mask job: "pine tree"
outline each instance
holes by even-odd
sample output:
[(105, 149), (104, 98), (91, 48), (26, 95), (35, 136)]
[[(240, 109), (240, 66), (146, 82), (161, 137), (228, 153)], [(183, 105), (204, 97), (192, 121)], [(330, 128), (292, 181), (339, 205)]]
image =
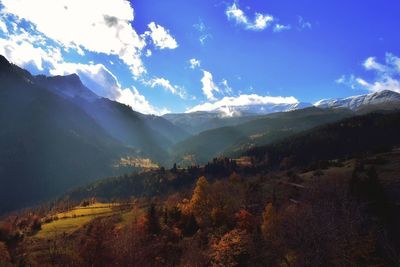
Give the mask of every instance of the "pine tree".
[(183, 232), (185, 236), (192, 236), (196, 233), (199, 228), (199, 227), (196, 220), (194, 215), (191, 213), (188, 218), (184, 227), (184, 231)]
[(161, 229), (158, 215), (156, 209), (155, 205), (152, 203), (148, 209), (147, 211), (146, 218), (147, 226), (146, 224), (147, 232), (150, 234), (157, 234), (159, 233)]

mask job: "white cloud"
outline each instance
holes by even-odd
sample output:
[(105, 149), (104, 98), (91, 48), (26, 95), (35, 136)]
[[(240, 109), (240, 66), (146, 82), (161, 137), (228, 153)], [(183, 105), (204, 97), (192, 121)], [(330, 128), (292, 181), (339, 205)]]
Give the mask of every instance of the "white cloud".
[(84, 1), (76, 0), (63, 0), (59, 1), (49, 0), (2, 0), (3, 7), (2, 13), (12, 14), (21, 19), (24, 19), (34, 24), (37, 30), (65, 47), (74, 49), (81, 54), (83, 49), (93, 52), (102, 53), (109, 55), (116, 55), (127, 65), (136, 77), (146, 72), (141, 59), (141, 51), (145, 47), (146, 43), (130, 24), (134, 18), (134, 11), (129, 2), (125, 0), (105, 0), (101, 1), (89, 0)]
[(202, 44), (200, 45), (204, 45), (208, 39), (212, 38), (212, 35), (207, 33), (208, 34), (204, 34), (199, 37), (199, 42)]
[(337, 79), (334, 81), (338, 84), (344, 84), (346, 81), (346, 77), (347, 76), (343, 75), (341, 76)]
[(256, 13), (255, 16), (255, 20), (253, 25), (249, 25), (249, 28), (253, 30), (262, 30), (266, 28), (274, 19), (272, 16), (268, 15), (260, 14), (261, 13)]
[[(0, 37), (0, 53), (7, 57), (11, 62), (25, 68), (29, 68), (35, 74), (40, 74), (62, 75), (76, 73), (80, 76), (82, 82), (98, 95), (129, 105), (135, 110), (143, 113), (162, 114), (168, 110), (154, 107), (146, 99), (135, 87), (127, 88), (122, 88), (116, 77), (102, 64), (95, 64), (90, 60), (89, 64), (65, 62), (62, 53), (74, 50), (80, 55), (84, 55), (86, 51), (114, 55), (123, 61), (136, 77), (146, 72), (140, 57), (146, 44), (142, 36), (137, 35), (130, 23), (133, 19), (133, 9), (127, 1), (119, 0), (112, 2), (108, 0), (100, 1), (47, 1), (43, 0), (29, 1), (24, 0), (14, 1), (4, 0), (0, 16), (7, 19), (8, 31), (4, 37)], [(151, 51), (147, 49), (146, 54), (150, 55)], [(96, 5), (95, 10), (89, 5)], [(47, 8), (37, 8), (43, 5)], [(114, 65), (114, 62), (109, 60), (110, 64)], [(24, 22), (23, 28), (19, 25)]]
[(163, 27), (154, 23), (155, 22), (152, 22), (147, 25), (150, 29), (150, 31), (146, 32), (145, 35), (149, 35), (152, 40), (153, 44), (157, 47), (161, 49), (166, 49), (166, 48), (170, 49), (174, 49), (178, 47), (178, 45), (175, 39), (170, 35), (168, 30), (167, 30)]
[(200, 60), (193, 58), (189, 60), (190, 68), (192, 69), (196, 69), (194, 68), (200, 67), (201, 63)]
[(147, 49), (146, 52), (145, 56), (148, 57), (150, 57), (152, 55), (152, 51), (149, 49)]
[(207, 40), (212, 38), (212, 35), (207, 32), (207, 28), (203, 21), (201, 20), (199, 20), (199, 23), (193, 25), (194, 28), (200, 33), (199, 40), (199, 41), (201, 45), (205, 45), (205, 44)]
[(293, 97), (271, 96), (260, 96), (256, 94), (243, 94), (236, 97), (225, 97), (218, 101), (211, 103), (206, 103), (198, 105), (186, 111), (187, 113), (199, 111), (211, 111), (223, 108), (225, 107), (240, 106), (258, 105), (265, 104), (271, 104), (275, 105), (282, 104), (296, 104), (300, 101)]
[(229, 85), (227, 80), (225, 79), (224, 78), (221, 82), (221, 84), (224, 89), (225, 93), (230, 95), (231, 94), (233, 93), (233, 90), (231, 86)]
[(366, 89), (372, 92), (377, 92), (385, 90), (389, 90), (394, 91), (400, 93), (400, 81), (389, 76), (381, 78), (377, 81), (375, 81), (370, 83), (361, 78), (357, 78), (356, 80), (358, 83), (360, 85)]
[(19, 35), (15, 35), (11, 34), (8, 39), (4, 39), (0, 38), (0, 54), (4, 55), (10, 61), (19, 66), (24, 67), (30, 66), (38, 72), (42, 72), (48, 68), (54, 68), (54, 66), (58, 64), (58, 62), (62, 61), (62, 57), (60, 49), (49, 45), (45, 48), (35, 45), (36, 44), (41, 44), (44, 40), (39, 36), (30, 34), (22, 29)]
[(291, 28), (291, 26), (289, 25), (275, 24), (273, 30), (275, 32), (281, 32), (286, 30), (290, 30)]
[(8, 33), (8, 29), (6, 24), (3, 20), (1, 16), (0, 19), (0, 31), (2, 31), (4, 33)]
[(220, 92), (220, 90), (215, 83), (214, 83), (212, 74), (209, 72), (205, 70), (203, 70), (203, 76), (201, 80), (202, 85), (202, 89), (203, 93), (207, 98), (209, 100), (216, 100), (216, 99), (213, 92)]
[(274, 17), (272, 15), (257, 13), (255, 13), (253, 21), (250, 20), (243, 11), (238, 6), (236, 2), (235, 2), (230, 6), (228, 6), (225, 12), (226, 16), (227, 16), (228, 20), (232, 20), (236, 22), (236, 24), (238, 24), (244, 26), (244, 28), (249, 30), (260, 31), (265, 29), (274, 21)]
[(392, 69), (392, 71), (400, 75), (400, 57), (398, 57), (390, 53), (387, 53), (386, 56), (385, 61), (386, 59), (386, 63), (390, 65)]
[(100, 96), (108, 98), (114, 100), (118, 97), (120, 93), (121, 87), (117, 79), (104, 65), (100, 64), (95, 64), (91, 63), (87, 64), (77, 63), (70, 63), (64, 62), (55, 66), (55, 68), (50, 70), (50, 75), (67, 75), (75, 73), (80, 77), (83, 83), (95, 93)]
[(340, 77), (336, 82), (348, 85), (352, 88), (357, 88), (367, 90), (373, 92), (377, 92), (385, 90), (389, 90), (393, 91), (400, 92), (400, 58), (390, 53), (386, 53), (384, 63), (379, 63), (375, 57), (370, 57), (366, 59), (363, 63), (363, 67), (367, 70), (374, 72), (375, 76), (371, 81), (367, 81), (366, 79), (352, 75), (348, 78), (345, 76)]
[[(52, 46), (47, 45), (41, 36), (34, 33), (29, 33), (22, 29), (16, 34), (10, 34), (7, 39), (0, 39), (0, 54), (4, 55), (7, 59), (21, 67), (25, 67), (29, 66), (34, 68), (39, 73), (47, 72), (52, 75), (65, 75), (75, 73), (79, 75), (84, 84), (98, 95), (104, 97), (129, 105), (135, 110), (143, 113), (154, 114), (160, 114), (164, 111), (151, 106), (144, 96), (140, 95), (136, 88), (122, 88), (117, 79), (103, 64), (86, 64), (65, 62), (62, 56), (60, 49)], [(43, 47), (35, 46), (35, 44), (42, 44)]]
[(304, 19), (302, 16), (298, 16), (299, 31), (300, 30), (306, 29), (310, 29), (312, 28), (312, 24)]
[(355, 89), (359, 88), (359, 83), (357, 82), (357, 78), (353, 75), (345, 76), (347, 75), (343, 75), (334, 81), (338, 84), (342, 84), (347, 86), (351, 88), (351, 89)]
[(381, 72), (385, 71), (385, 66), (377, 62), (375, 57), (369, 57), (364, 61), (363, 66), (368, 70), (375, 70)]
[(163, 111), (152, 106), (146, 99), (135, 87), (129, 88), (122, 88), (116, 76), (103, 65), (101, 64), (92, 64), (70, 63), (61, 63), (56, 66), (57, 67), (49, 72), (53, 75), (65, 75), (74, 73), (78, 74), (84, 84), (98, 95), (104, 97), (111, 99), (130, 106), (132, 109), (145, 114), (161, 114)]
[(122, 89), (120, 95), (117, 100), (117, 101), (125, 104), (130, 106), (135, 110), (145, 114), (149, 114), (162, 115), (166, 113), (169, 113), (169, 110), (165, 109), (158, 109), (152, 106), (146, 99), (143, 95), (141, 95), (137, 89), (133, 87), (132, 89)]
[(160, 78), (156, 77), (157, 78), (154, 78), (149, 81), (143, 81), (144, 84), (153, 88), (158, 86), (163, 88), (175, 95), (178, 95), (180, 98), (185, 99), (186, 97), (186, 93), (184, 89), (184, 88), (181, 87), (176, 85), (172, 85), (170, 81), (164, 78)]

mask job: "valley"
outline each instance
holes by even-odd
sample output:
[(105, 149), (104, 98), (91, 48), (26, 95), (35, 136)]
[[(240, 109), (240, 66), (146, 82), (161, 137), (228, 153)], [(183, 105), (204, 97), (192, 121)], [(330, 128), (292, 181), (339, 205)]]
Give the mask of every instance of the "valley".
[[(400, 131), (399, 94), (387, 91), (345, 99), (323, 100), (313, 106), (301, 105), (283, 110), (276, 107), (259, 112), (259, 106), (252, 109), (239, 108), (241, 112), (231, 117), (218, 110), (157, 116), (138, 113), (128, 106), (96, 95), (82, 83), (77, 75), (48, 77), (35, 76), (0, 57), (0, 77), (4, 83), (0, 89), (0, 121), (4, 127), (0, 131), (0, 264), (30, 266), (244, 266), (319, 266), (326, 262), (354, 266), (370, 262), (380, 266), (390, 266), (396, 262), (400, 236), (397, 226), (399, 222), (400, 184), (398, 175), (400, 168)], [(335, 237), (334, 246), (329, 240)]]
[[(372, 153), (362, 157), (332, 160), (325, 163), (295, 170), (280, 169), (263, 173), (253, 171), (255, 166), (235, 167), (235, 172), (225, 175), (220, 171), (203, 172), (207, 178), (192, 179), (195, 186), (170, 193), (157, 194), (157, 198), (139, 197), (133, 202), (126, 202), (130, 199), (113, 202), (95, 202), (107, 198), (97, 190), (80, 197), (73, 193), (48, 210), (43, 208), (11, 216), (2, 222), (0, 232), (9, 234), (10, 258), (19, 259), (30, 265), (62, 265), (69, 262), (77, 265), (110, 264), (106, 255), (119, 261), (114, 264), (123, 265), (138, 261), (145, 266), (155, 266), (160, 259), (162, 264), (173, 265), (178, 262), (184, 263), (187, 256), (195, 265), (209, 261), (225, 263), (226, 258), (236, 261), (249, 253), (259, 254), (257, 260), (269, 264), (283, 260), (291, 264), (298, 264), (303, 261), (317, 263), (334, 258), (339, 260), (345, 256), (352, 264), (360, 261), (358, 254), (351, 251), (352, 245), (344, 242), (350, 237), (353, 242), (364, 242), (365, 254), (375, 246), (396, 244), (398, 232), (394, 227), (400, 219), (397, 212), (400, 201), (400, 182), (397, 175), (400, 167), (400, 150), (396, 148), (388, 152)], [(381, 250), (378, 255), (362, 259), (382, 264), (391, 264), (391, 251)], [(327, 232), (336, 236), (336, 244), (346, 246), (350, 250), (343, 252), (332, 249), (324, 238)], [(363, 230), (342, 228), (341, 223), (360, 222), (366, 223)], [(40, 227), (23, 228), (22, 220), (40, 220)], [(299, 235), (312, 235), (319, 243), (304, 243)], [(379, 225), (390, 232), (390, 237), (382, 236), (373, 229)], [(257, 228), (258, 224), (261, 230), (261, 241), (250, 236)], [(122, 247), (127, 245), (134, 246), (135, 250), (126, 255)], [(198, 240), (206, 238), (207, 233), (214, 237), (201, 246)], [(264, 252), (278, 244), (280, 250), (270, 254)], [(141, 261), (141, 257), (149, 259), (150, 255), (158, 255), (153, 261)], [(378, 205), (391, 214), (377, 212), (375, 205)], [(187, 243), (196, 244), (196, 252), (190, 251)], [(204, 197), (209, 197), (208, 206), (201, 206)], [(349, 199), (359, 199), (359, 204), (348, 204)], [(315, 246), (327, 248), (315, 254)], [(372, 232), (378, 238), (390, 238), (379, 241), (371, 237)], [(281, 227), (293, 235), (284, 236)], [(319, 231), (311, 234), (310, 224)], [(237, 245), (240, 249), (236, 254), (231, 254)], [(223, 229), (228, 229), (225, 235), (217, 232)], [(373, 180), (371, 175), (379, 176), (379, 181)], [(196, 221), (191, 222), (191, 211)], [(222, 259), (214, 253), (223, 253)], [(71, 204), (74, 199), (78, 206)]]

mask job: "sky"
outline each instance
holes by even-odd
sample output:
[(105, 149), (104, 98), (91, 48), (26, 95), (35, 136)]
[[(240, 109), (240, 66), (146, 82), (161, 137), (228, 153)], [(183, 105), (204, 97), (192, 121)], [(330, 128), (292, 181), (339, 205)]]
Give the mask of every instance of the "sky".
[(32, 74), (62, 75), (77, 73), (85, 85), (99, 95), (129, 105), (135, 110), (148, 114), (158, 114), (210, 110), (220, 106), (308, 102), (313, 103), (321, 99), (345, 97), (386, 90), (400, 91), (400, 2), (396, 0), (331, 1), (299, 0), (153, 0), (0, 0), (0, 53), (10, 61), (29, 70)]

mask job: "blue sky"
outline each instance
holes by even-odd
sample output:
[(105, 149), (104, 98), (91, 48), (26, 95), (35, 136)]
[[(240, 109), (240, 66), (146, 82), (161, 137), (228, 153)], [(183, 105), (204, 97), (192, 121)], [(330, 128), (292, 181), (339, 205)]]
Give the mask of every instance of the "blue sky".
[(323, 98), (343, 97), (388, 89), (400, 92), (400, 35), (398, 31), (400, 24), (400, 3), (394, 0), (372, 1), (345, 1), (277, 0), (253, 1), (237, 0), (216, 1), (146, 0), (128, 2), (124, 0), (84, 1), (72, 0), (1, 0), (0, 20), (0, 52), (10, 60), (36, 74), (41, 73), (52, 75), (76, 72), (87, 86), (100, 95), (131, 105), (134, 109), (146, 113), (184, 112), (188, 110), (206, 110), (219, 105), (232, 104), (286, 103), (295, 101), (314, 102)]

